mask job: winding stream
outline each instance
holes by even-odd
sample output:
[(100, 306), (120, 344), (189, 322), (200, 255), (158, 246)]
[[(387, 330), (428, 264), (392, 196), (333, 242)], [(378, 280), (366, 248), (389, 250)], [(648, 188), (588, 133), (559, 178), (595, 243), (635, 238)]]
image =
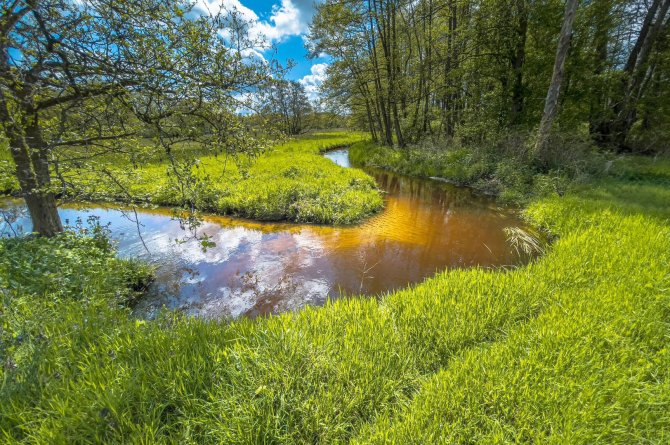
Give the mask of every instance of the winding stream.
[[(197, 240), (175, 243), (186, 234), (167, 210), (138, 210), (142, 237), (149, 250), (148, 254), (138, 234), (136, 224), (125, 217), (123, 208), (86, 208), (65, 207), (59, 210), (63, 219), (71, 224), (79, 218), (84, 220), (93, 215), (98, 216), (101, 224), (108, 224), (121, 256), (142, 258), (157, 265), (157, 277), (150, 294), (136, 305), (135, 312), (150, 318), (163, 306), (184, 311), (189, 314), (213, 318), (251, 316), (294, 310), (303, 306), (323, 304), (327, 299), (352, 294), (376, 295), (418, 282), (446, 268), (479, 266), (496, 267), (520, 264), (527, 260), (519, 256), (506, 241), (504, 227), (524, 225), (513, 211), (499, 207), (493, 200), (465, 188), (459, 188), (436, 181), (411, 178), (372, 169), (366, 169), (385, 193), (386, 209), (357, 227), (336, 227), (282, 223), (262, 223), (212, 215), (207, 217), (198, 232), (210, 235), (217, 246), (203, 251)], [(350, 167), (347, 150), (337, 150), (324, 155), (344, 167)], [(13, 230), (30, 231), (30, 220), (24, 216), (14, 224)], [(22, 206), (14, 201), (6, 201), (3, 207)], [(9, 228), (0, 224), (3, 236), (9, 236)]]

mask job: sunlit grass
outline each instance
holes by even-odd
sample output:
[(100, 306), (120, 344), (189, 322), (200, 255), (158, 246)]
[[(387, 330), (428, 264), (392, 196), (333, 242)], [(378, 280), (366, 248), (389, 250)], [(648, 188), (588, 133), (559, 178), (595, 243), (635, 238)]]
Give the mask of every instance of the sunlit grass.
[[(325, 306), (263, 319), (215, 322), (168, 315), (156, 321), (140, 321), (90, 287), (84, 298), (9, 292), (3, 299), (0, 380), (0, 435), (6, 442), (49, 443), (417, 443), (667, 443), (670, 439), (670, 209), (670, 186), (643, 174), (633, 180), (624, 177), (595, 182), (566, 194), (538, 199), (526, 209), (527, 217), (553, 234), (557, 239), (544, 256), (529, 265), (509, 271), (475, 269), (446, 271), (412, 288), (387, 295), (379, 300), (361, 298), (341, 299)], [(4, 280), (15, 279), (4, 269), (0, 273)], [(86, 268), (76, 279), (96, 272)]]
[[(330, 148), (345, 146), (363, 139), (362, 134), (350, 132), (311, 133), (278, 145), (254, 159), (236, 159), (219, 156), (199, 156), (198, 148), (183, 146), (176, 157), (198, 157), (199, 162), (194, 172), (202, 181), (190, 196), (194, 196), (197, 210), (262, 220), (282, 220), (307, 223), (350, 224), (358, 222), (380, 210), (384, 205), (373, 178), (358, 170), (341, 168), (321, 156), (321, 152)], [(91, 166), (95, 171), (85, 169), (71, 171), (65, 174), (66, 182), (73, 185), (64, 191), (66, 199), (98, 201), (117, 201), (170, 206), (184, 205), (180, 185), (169, 172), (166, 160), (155, 159), (135, 167), (120, 157), (112, 157), (103, 161), (96, 160)], [(10, 174), (4, 187), (16, 187)], [(112, 173), (109, 177), (100, 173), (103, 169)]]

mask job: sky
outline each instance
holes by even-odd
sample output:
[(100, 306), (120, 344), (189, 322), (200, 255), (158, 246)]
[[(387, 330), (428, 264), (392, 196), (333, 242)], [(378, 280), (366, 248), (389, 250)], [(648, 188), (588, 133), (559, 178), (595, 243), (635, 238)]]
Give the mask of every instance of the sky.
[(318, 98), (318, 88), (325, 76), (325, 71), (329, 61), (327, 56), (308, 60), (304, 40), (309, 31), (309, 26), (315, 12), (314, 0), (197, 0), (196, 8), (207, 9), (211, 11), (218, 11), (221, 6), (228, 10), (235, 10), (251, 23), (250, 36), (263, 38), (267, 44), (271, 44), (273, 48), (261, 48), (257, 50), (266, 60), (274, 59), (286, 66), (291, 59), (295, 65), (287, 74), (288, 79), (298, 81), (304, 86), (308, 96), (314, 103)]

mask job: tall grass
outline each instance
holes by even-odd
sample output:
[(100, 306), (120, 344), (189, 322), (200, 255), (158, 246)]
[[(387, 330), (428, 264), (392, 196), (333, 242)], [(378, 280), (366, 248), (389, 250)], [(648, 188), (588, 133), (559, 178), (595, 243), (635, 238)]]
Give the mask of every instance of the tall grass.
[(584, 182), (605, 172), (614, 161), (611, 155), (597, 151), (588, 143), (579, 139), (562, 137), (558, 140), (553, 140), (548, 149), (533, 159), (530, 155), (523, 139), (511, 134), (508, 138), (502, 138), (498, 143), (486, 146), (469, 147), (446, 142), (434, 143), (428, 141), (420, 145), (401, 149), (364, 142), (357, 143), (350, 150), (352, 161), (358, 165), (378, 167), (408, 175), (424, 177), (437, 177), (459, 185), (472, 187), (497, 196), (503, 201), (519, 204), (526, 204), (534, 198), (550, 194), (564, 194), (572, 184)]
[[(5, 442), (46, 443), (483, 443), (667, 443), (670, 439), (670, 226), (670, 186), (642, 174), (634, 180), (623, 178), (597, 182), (561, 197), (544, 198), (527, 207), (528, 217), (558, 237), (546, 255), (529, 265), (508, 271), (478, 269), (445, 271), (419, 285), (375, 299), (344, 298), (322, 307), (251, 321), (213, 322), (166, 314), (156, 321), (136, 320), (116, 304), (91, 292), (74, 299), (12, 291), (3, 298), (0, 405), (0, 436)], [(0, 268), (0, 275), (11, 282), (14, 273)]]
[[(358, 222), (383, 208), (383, 201), (373, 179), (359, 170), (341, 168), (320, 155), (321, 151), (358, 142), (364, 137), (360, 134), (348, 132), (310, 133), (274, 147), (254, 159), (236, 159), (202, 155), (197, 147), (183, 146), (176, 151), (176, 158), (200, 158), (193, 170), (200, 180), (193, 194), (197, 210), (262, 220), (282, 220), (307, 223), (350, 224)], [(138, 166), (133, 166), (120, 156), (112, 156), (77, 170), (66, 172), (63, 176), (68, 187), (62, 191), (67, 199), (77, 200), (134, 202), (169, 206), (184, 205), (181, 186), (169, 172), (167, 161), (155, 157)], [(4, 184), (5, 188), (16, 188), (10, 173)], [(103, 170), (110, 172), (110, 177), (99, 172)], [(0, 176), (0, 193), (4, 182)], [(0, 157), (0, 171), (4, 161)]]

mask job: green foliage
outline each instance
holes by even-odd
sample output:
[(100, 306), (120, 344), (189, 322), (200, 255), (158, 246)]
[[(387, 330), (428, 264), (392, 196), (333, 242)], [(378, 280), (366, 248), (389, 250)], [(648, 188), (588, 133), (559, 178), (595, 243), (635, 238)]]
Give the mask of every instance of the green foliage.
[(11, 193), (15, 190), (18, 190), (18, 185), (14, 171), (14, 163), (13, 163), (7, 142), (4, 138), (0, 137), (0, 195)]
[[(453, 0), (380, 1), (375, 4), (359, 0), (336, 0), (319, 3), (310, 31), (309, 42), (313, 55), (323, 51), (334, 56), (322, 87), (333, 107), (351, 109), (352, 123), (386, 145), (420, 142), (425, 139), (458, 140), (466, 144), (490, 144), (509, 131), (535, 132), (542, 116), (553, 69), (565, 7), (565, 1)], [(668, 151), (670, 121), (670, 83), (666, 81), (670, 68), (670, 47), (666, 29), (661, 26), (667, 15), (659, 3), (636, 0), (595, 0), (580, 3), (575, 15), (557, 119), (560, 131), (589, 137), (603, 146), (616, 145), (652, 152)], [(645, 23), (659, 23), (645, 33)], [(617, 129), (624, 114), (628, 122)]]
[[(534, 159), (529, 158), (522, 142), (515, 138), (488, 146), (448, 146), (423, 144), (402, 149), (383, 146), (367, 142), (355, 144), (349, 152), (352, 160), (356, 165), (377, 167), (415, 176), (438, 178), (460, 185), (473, 187), (487, 193), (497, 195), (502, 202), (522, 204), (535, 197), (566, 193), (572, 184), (583, 182), (607, 172), (607, 155), (593, 151), (591, 145), (580, 140), (554, 137), (547, 151)], [(570, 145), (570, 150), (561, 150), (557, 147)]]
[(0, 288), (10, 294), (60, 300), (70, 298), (79, 299), (91, 296), (97, 299), (116, 301), (122, 303), (133, 299), (146, 289), (151, 279), (151, 272), (148, 266), (133, 260), (122, 260), (115, 257), (115, 250), (104, 229), (99, 226), (94, 226), (90, 231), (84, 231), (85, 236), (73, 231), (67, 231), (52, 238), (31, 237), (1, 239), (0, 244)]
[[(657, 175), (670, 172), (669, 163), (630, 159), (642, 167), (634, 179), (623, 175), (573, 187), (563, 198), (555, 195), (534, 201), (526, 211), (528, 218), (558, 238), (543, 257), (527, 266), (506, 271), (476, 269), (445, 271), (417, 286), (374, 299), (344, 298), (320, 307), (263, 319), (222, 322), (193, 319), (167, 314), (155, 321), (136, 320), (91, 289), (80, 294), (77, 285), (71, 298), (17, 294), (3, 299), (0, 380), (0, 436), (8, 443), (435, 443), (458, 442), (503, 443), (666, 443), (670, 438), (670, 347), (670, 274), (670, 186)], [(17, 248), (13, 255), (46, 255), (50, 250), (34, 247), (23, 253)], [(4, 279), (16, 273), (1, 269)]]

